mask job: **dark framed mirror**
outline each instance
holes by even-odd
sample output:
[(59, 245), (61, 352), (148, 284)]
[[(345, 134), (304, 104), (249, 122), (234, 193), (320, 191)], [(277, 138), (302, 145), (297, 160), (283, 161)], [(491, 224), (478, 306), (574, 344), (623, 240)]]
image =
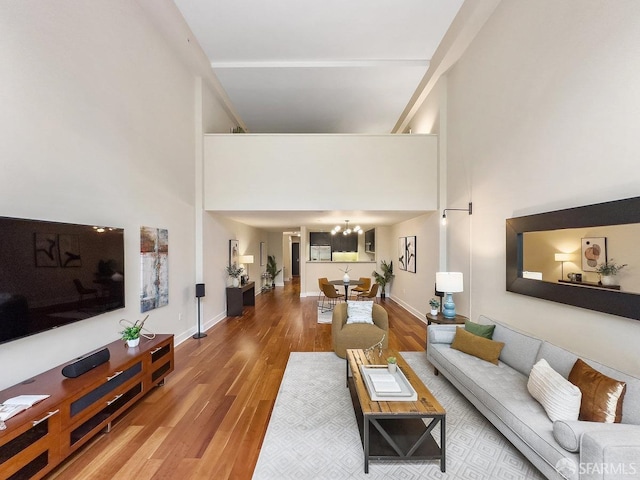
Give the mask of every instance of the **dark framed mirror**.
[[(619, 290), (601, 287), (595, 282), (571, 282), (555, 277), (545, 279), (540, 275), (533, 275), (539, 278), (524, 278), (526, 260), (525, 255), (525, 235), (529, 232), (568, 232), (572, 229), (584, 229), (577, 232), (605, 231), (601, 227), (628, 225), (632, 228), (625, 234), (616, 233), (616, 238), (627, 237), (623, 243), (638, 244), (637, 227), (640, 227), (640, 197), (626, 199), (531, 215), (506, 219), (506, 290), (512, 292), (579, 307), (634, 319), (640, 320), (640, 291), (627, 291), (624, 287)], [(640, 282), (640, 262), (628, 262), (627, 274), (633, 274)], [(621, 248), (608, 254), (609, 261), (614, 258), (622, 263), (626, 259), (617, 257)], [(637, 279), (629, 277), (630, 283), (634, 284)], [(580, 257), (580, 251), (575, 256)]]

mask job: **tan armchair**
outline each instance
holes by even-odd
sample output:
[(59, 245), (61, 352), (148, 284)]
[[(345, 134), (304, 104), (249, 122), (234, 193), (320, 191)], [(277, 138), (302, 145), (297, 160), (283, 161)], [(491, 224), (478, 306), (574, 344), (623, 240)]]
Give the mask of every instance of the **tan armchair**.
[(383, 348), (388, 348), (388, 314), (384, 308), (377, 304), (373, 304), (372, 316), (374, 324), (365, 324), (361, 323), (353, 324), (346, 324), (347, 318), (347, 303), (340, 303), (333, 309), (332, 324), (332, 338), (333, 348), (336, 354), (342, 358), (346, 358), (346, 349), (366, 349), (380, 342), (384, 335)]

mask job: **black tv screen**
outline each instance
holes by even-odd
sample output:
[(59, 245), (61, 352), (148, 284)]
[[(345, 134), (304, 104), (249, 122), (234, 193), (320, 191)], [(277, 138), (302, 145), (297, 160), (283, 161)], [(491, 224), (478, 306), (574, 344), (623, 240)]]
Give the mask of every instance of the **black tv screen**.
[(124, 229), (0, 217), (0, 343), (6, 342), (96, 316), (125, 306), (124, 283)]

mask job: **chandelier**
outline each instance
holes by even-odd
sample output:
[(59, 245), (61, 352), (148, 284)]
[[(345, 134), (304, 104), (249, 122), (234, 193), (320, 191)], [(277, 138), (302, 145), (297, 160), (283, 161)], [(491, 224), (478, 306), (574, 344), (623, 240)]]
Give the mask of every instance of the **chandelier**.
[(334, 235), (342, 230), (343, 235), (349, 235), (352, 233), (356, 233), (360, 234), (364, 233), (360, 226), (355, 226), (352, 230), (349, 226), (349, 220), (345, 220), (345, 227), (343, 231), (342, 228), (339, 224), (331, 230), (331, 234)]

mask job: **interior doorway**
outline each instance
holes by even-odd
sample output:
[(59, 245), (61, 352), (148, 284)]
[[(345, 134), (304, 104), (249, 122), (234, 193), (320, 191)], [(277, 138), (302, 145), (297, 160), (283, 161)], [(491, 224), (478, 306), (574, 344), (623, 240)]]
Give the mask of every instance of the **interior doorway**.
[(300, 274), (300, 243), (296, 242), (291, 244), (291, 267), (292, 277), (298, 277)]

